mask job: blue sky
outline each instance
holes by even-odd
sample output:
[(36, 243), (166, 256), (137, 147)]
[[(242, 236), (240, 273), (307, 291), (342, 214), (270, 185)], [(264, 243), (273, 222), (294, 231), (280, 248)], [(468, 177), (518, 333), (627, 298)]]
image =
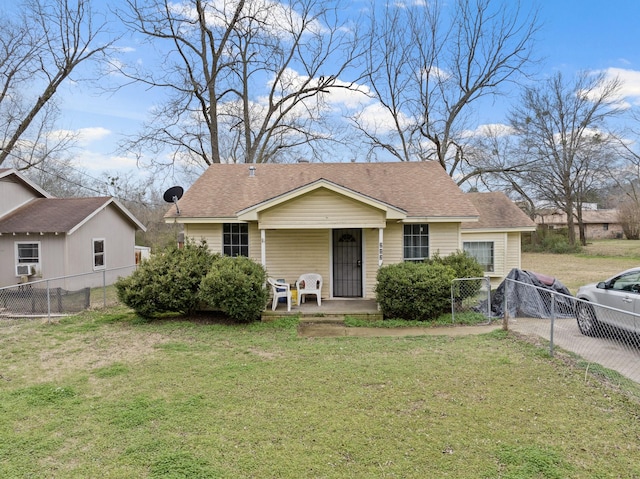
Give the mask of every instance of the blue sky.
[[(621, 76), (625, 82), (624, 93), (628, 102), (640, 104), (640, 42), (637, 23), (640, 18), (640, 0), (539, 0), (542, 29), (538, 37), (537, 54), (543, 59), (537, 71), (540, 76), (551, 75), (558, 71), (569, 77), (581, 70), (604, 70)], [(155, 102), (154, 94), (140, 87), (126, 88), (109, 96), (95, 94), (86, 86), (68, 85), (60, 91), (63, 109), (61, 128), (81, 131), (82, 141), (76, 157), (79, 165), (99, 177), (106, 170), (115, 171), (136, 169), (135, 160), (132, 156), (114, 154), (117, 144), (125, 134), (137, 131), (145, 117), (145, 113)], [(492, 107), (478, 113), (479, 120), (494, 123), (501, 122), (516, 94), (498, 99)], [(144, 61), (144, 55), (139, 47), (127, 40), (120, 45), (128, 49), (127, 57)], [(534, 4), (523, 0), (524, 9)], [(110, 7), (117, 4), (120, 0), (109, 2)], [(365, 2), (352, 2), (354, 7)], [(0, 0), (1, 4), (10, 0)]]

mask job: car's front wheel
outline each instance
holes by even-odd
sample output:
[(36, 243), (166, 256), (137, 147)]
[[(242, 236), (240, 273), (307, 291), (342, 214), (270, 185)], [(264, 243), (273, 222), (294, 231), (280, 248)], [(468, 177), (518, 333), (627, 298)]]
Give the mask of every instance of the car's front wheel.
[(594, 309), (591, 305), (580, 301), (577, 305), (577, 311), (576, 313), (578, 326), (581, 333), (587, 336), (595, 337), (601, 335), (601, 325), (596, 317)]

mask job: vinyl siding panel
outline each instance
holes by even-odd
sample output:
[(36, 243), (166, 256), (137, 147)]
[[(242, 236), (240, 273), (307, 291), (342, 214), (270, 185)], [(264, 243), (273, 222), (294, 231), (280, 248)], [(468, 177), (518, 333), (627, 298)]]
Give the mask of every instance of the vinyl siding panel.
[[(432, 256), (437, 253), (442, 256), (446, 256), (455, 252), (461, 249), (460, 234), (459, 224), (455, 223), (429, 223), (429, 254)], [(383, 260), (384, 264), (392, 264), (404, 261), (404, 254), (403, 250), (404, 242), (404, 224), (398, 223), (389, 223), (384, 232), (384, 245)]]
[(36, 275), (28, 277), (30, 281), (64, 276), (66, 274), (65, 269), (66, 256), (65, 249), (65, 235), (35, 235), (17, 234), (19, 235), (4, 236), (0, 237), (0, 269), (1, 267), (0, 285), (3, 286), (18, 284), (20, 279), (15, 273), (15, 266), (17, 262), (16, 253), (16, 243), (20, 242), (33, 243), (39, 243), (40, 247), (40, 261), (37, 267)]
[(36, 198), (36, 195), (32, 191), (16, 181), (14, 181), (9, 178), (0, 179), (0, 216), (1, 216), (14, 209), (26, 203), (30, 200)]
[[(99, 212), (77, 230), (67, 237), (66, 250), (66, 274), (80, 274), (94, 271), (93, 244), (93, 239), (105, 239), (105, 269), (125, 268), (135, 264), (135, 228), (113, 207), (107, 207)], [(79, 285), (93, 287), (101, 285), (103, 280), (101, 270), (97, 270), (95, 274), (81, 277), (76, 281), (74, 286)], [(105, 277), (107, 284), (111, 284), (120, 276), (125, 276), (130, 272), (124, 269), (119, 271), (109, 271)]]
[[(208, 248), (212, 252), (221, 254), (223, 249), (223, 224), (185, 224), (185, 237), (197, 243), (203, 240), (206, 241)], [(261, 262), (260, 231), (255, 223), (250, 223), (248, 227), (249, 241), (249, 257), (258, 262)]]
[(507, 234), (507, 239), (506, 258), (504, 274), (506, 276), (512, 268), (521, 269), (521, 232), (512, 232)]
[(363, 261), (364, 269), (363, 273), (365, 283), (363, 289), (363, 294), (365, 298), (371, 299), (375, 299), (375, 294), (374, 290), (376, 283), (378, 269), (379, 239), (379, 230), (376, 228), (363, 229)]
[(191, 241), (199, 242), (203, 240), (207, 243), (209, 250), (215, 253), (222, 253), (222, 234), (223, 224), (185, 224), (184, 233), (186, 238), (187, 238)]
[(519, 248), (516, 252), (510, 252), (510, 246), (508, 242), (508, 235), (505, 233), (473, 233), (463, 232), (462, 237), (463, 242), (494, 242), (494, 271), (485, 274), (491, 278), (492, 286), (497, 286), (503, 279), (513, 266), (511, 266), (514, 260), (513, 255), (514, 253), (518, 255), (515, 262), (519, 262)]
[(293, 229), (304, 228), (319, 229), (348, 227), (355, 228), (383, 227), (385, 222), (385, 213), (382, 211), (323, 188), (311, 192), (264, 211), (260, 213), (259, 226), (265, 229)]
[[(331, 228), (292, 229), (288, 227), (280, 229), (265, 229), (266, 251), (266, 267), (268, 275), (277, 279), (283, 279), (292, 285), (301, 274), (309, 272), (320, 273), (323, 277), (322, 298), (332, 298), (331, 280), (332, 276)], [(378, 255), (379, 229), (375, 227), (362, 228), (363, 254), (363, 294), (365, 298), (375, 298), (374, 291), (378, 269)], [(461, 249), (460, 232), (459, 225), (455, 223), (437, 223), (429, 225), (430, 245), (430, 254), (448, 255)], [(383, 265), (398, 263), (403, 261), (403, 243), (404, 229), (402, 223), (391, 222), (383, 230)], [(204, 239), (212, 252), (222, 252), (222, 224), (186, 224), (185, 229), (185, 236), (197, 241)], [(257, 262), (261, 262), (260, 231), (255, 223), (250, 223), (249, 229), (250, 257)]]
[(462, 248), (461, 242), (460, 223), (431, 223), (429, 227), (429, 252), (431, 258), (437, 253), (441, 256), (447, 256), (458, 251)]
[(383, 246), (383, 265), (399, 263), (403, 261), (403, 230), (403, 224), (397, 223), (389, 223), (384, 231)]
[(330, 230), (312, 229), (314, 230), (266, 230), (266, 268), (269, 276), (279, 279), (283, 279), (288, 283), (293, 284), (302, 273), (318, 273), (323, 277), (322, 298), (330, 298), (330, 285)]

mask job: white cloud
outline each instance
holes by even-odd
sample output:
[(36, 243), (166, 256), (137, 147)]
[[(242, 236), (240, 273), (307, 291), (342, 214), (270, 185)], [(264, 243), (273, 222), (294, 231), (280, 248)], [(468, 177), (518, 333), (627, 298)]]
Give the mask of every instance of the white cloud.
[(604, 71), (607, 79), (619, 78), (622, 84), (620, 91), (621, 100), (623, 98), (628, 101), (620, 103), (630, 103), (638, 105), (640, 104), (640, 71), (625, 69), (611, 67)]
[(79, 139), (82, 144), (89, 144), (95, 141), (101, 140), (111, 135), (112, 133), (110, 130), (102, 127), (91, 127), (87, 128), (82, 128), (78, 130)]
[(115, 155), (111, 155), (100, 153), (87, 149), (80, 149), (74, 156), (74, 162), (89, 171), (97, 172), (112, 171), (116, 171), (137, 170), (137, 161), (135, 157), (131, 156)]
[[(386, 108), (379, 103), (374, 103), (367, 106), (358, 114), (358, 119), (361, 126), (370, 131), (374, 131), (379, 135), (391, 132), (396, 130), (396, 126), (393, 117)], [(411, 123), (411, 119), (400, 113), (398, 120), (401, 126), (405, 126)]]
[(49, 133), (48, 137), (54, 140), (60, 140), (66, 138), (75, 137), (78, 146), (86, 146), (94, 142), (99, 141), (111, 135), (112, 134), (111, 130), (101, 127), (90, 127), (86, 128), (82, 128), (75, 130), (55, 130)]
[(486, 124), (480, 125), (474, 130), (467, 130), (462, 133), (463, 137), (471, 138), (480, 136), (487, 137), (499, 137), (508, 136), (514, 134), (515, 132), (511, 126), (505, 124), (497, 123), (492, 124)]
[(330, 93), (324, 96), (327, 102), (334, 105), (341, 105), (349, 109), (361, 108), (372, 101), (368, 95), (370, 91), (369, 87), (362, 85), (353, 85), (347, 82), (336, 80), (333, 85), (341, 88), (335, 88), (331, 89)]

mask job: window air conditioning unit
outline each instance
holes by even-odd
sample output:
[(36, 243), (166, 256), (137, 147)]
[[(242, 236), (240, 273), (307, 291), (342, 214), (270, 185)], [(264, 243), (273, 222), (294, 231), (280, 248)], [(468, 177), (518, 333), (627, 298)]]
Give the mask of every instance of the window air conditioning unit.
[(16, 275), (19, 276), (25, 276), (23, 275), (30, 276), (34, 274), (35, 274), (35, 267), (34, 265), (26, 264), (18, 264), (20, 265), (16, 265)]

